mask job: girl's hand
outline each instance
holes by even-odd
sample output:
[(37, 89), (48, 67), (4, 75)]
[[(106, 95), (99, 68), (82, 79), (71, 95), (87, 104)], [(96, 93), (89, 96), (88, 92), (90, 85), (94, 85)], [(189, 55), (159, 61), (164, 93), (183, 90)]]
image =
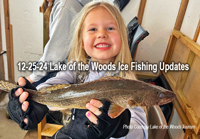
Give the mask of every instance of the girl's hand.
[[(98, 120), (96, 116), (99, 116), (101, 113), (102, 112), (98, 109), (104, 106), (103, 105), (102, 102), (98, 100), (93, 99), (91, 100), (90, 101), (90, 102), (86, 104), (86, 108), (91, 111), (86, 112), (86, 116), (92, 123), (97, 124), (97, 120)], [(119, 116), (125, 109), (121, 107), (117, 108), (119, 109), (119, 111), (114, 113), (108, 113), (109, 117), (111, 118), (115, 118)]]
[[(124, 129), (123, 126), (125, 124), (129, 126), (130, 122), (130, 117), (131, 115), (129, 110), (128, 109), (124, 110), (125, 109), (117, 105), (116, 109), (114, 106), (117, 104), (112, 104), (108, 101), (104, 100), (101, 101), (93, 99), (88, 103), (86, 104), (86, 108), (90, 110), (86, 112), (86, 116), (90, 121), (87, 126), (86, 131), (88, 135), (92, 135), (92, 138), (98, 138), (96, 137), (104, 138), (108, 138), (113, 137), (117, 138), (122, 137), (127, 135), (129, 130), (128, 129)], [(116, 111), (118, 112), (114, 111), (113, 110), (114, 107)], [(115, 113), (114, 115), (113, 117), (113, 113)]]
[[(42, 121), (43, 118), (48, 111), (49, 110), (47, 106), (33, 101), (28, 98), (29, 94), (28, 92), (23, 91), (23, 89), (18, 87), (10, 90), (9, 95), (9, 100), (7, 108), (9, 114), (12, 120), (16, 122), (21, 128), (25, 130), (32, 129), (36, 128), (38, 123)], [(20, 87), (21, 86), (25, 89), (29, 89), (36, 90), (36, 88), (24, 77), (22, 77), (18, 79), (18, 83)]]
[(86, 104), (86, 108), (91, 111), (86, 112), (86, 116), (92, 123), (97, 124), (97, 120), (98, 120), (96, 116), (95, 115), (99, 116), (101, 113), (102, 112), (98, 109), (103, 106), (102, 102), (98, 100), (93, 99), (91, 100), (90, 101), (90, 102)]
[[(28, 101), (24, 101), (28, 98), (29, 93), (28, 95), (28, 92), (23, 92), (23, 89), (22, 88), (18, 88), (15, 92), (15, 97), (18, 97), (19, 95), (19, 102), (23, 105), (21, 107), (23, 112), (24, 112), (28, 109), (29, 103)], [(24, 78), (20, 77), (18, 80), (19, 87), (20, 86), (25, 86), (26, 82)], [(24, 119), (24, 123), (28, 124), (26, 123), (28, 123), (28, 119), (26, 118)]]

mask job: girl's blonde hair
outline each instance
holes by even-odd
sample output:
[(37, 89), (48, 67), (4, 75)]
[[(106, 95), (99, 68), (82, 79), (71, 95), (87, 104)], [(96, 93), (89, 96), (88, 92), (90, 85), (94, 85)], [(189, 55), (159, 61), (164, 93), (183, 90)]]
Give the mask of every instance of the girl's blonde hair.
[[(89, 12), (96, 8), (101, 6), (108, 10), (111, 15), (112, 15), (116, 22), (119, 30), (122, 44), (121, 42), (121, 49), (119, 53), (115, 58), (114, 64), (118, 65), (118, 62), (125, 63), (129, 65), (130, 68), (130, 63), (132, 60), (132, 59), (129, 48), (128, 41), (127, 29), (118, 7), (117, 7), (106, 2), (93, 1), (84, 6), (84, 8), (77, 14), (72, 22), (71, 27), (70, 47), (72, 48), (72, 50), (69, 56), (68, 61), (75, 61), (79, 62), (81, 61), (85, 63), (87, 63), (89, 58), (85, 51), (82, 47), (82, 36), (83, 24), (85, 19)], [(126, 72), (121, 72), (120, 75), (122, 77), (132, 78), (136, 79), (136, 78), (134, 73), (130, 71)]]

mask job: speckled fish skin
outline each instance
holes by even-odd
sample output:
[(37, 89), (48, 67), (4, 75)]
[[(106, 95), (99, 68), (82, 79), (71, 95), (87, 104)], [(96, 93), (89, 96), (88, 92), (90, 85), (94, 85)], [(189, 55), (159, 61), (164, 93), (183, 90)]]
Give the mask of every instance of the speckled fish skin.
[[(118, 77), (116, 78), (113, 77), (109, 78), (102, 78), (102, 79), (86, 83), (69, 85), (54, 85), (37, 91), (28, 89), (25, 89), (25, 91), (29, 92), (30, 99), (35, 101), (39, 103), (54, 107), (66, 108), (67, 109), (76, 108), (85, 109), (85, 104), (92, 99), (107, 100), (116, 104), (124, 108), (128, 108), (138, 106), (144, 106), (163, 105), (170, 102), (175, 98), (175, 94), (171, 91), (165, 89), (161, 87), (143, 82), (138, 80), (134, 80), (124, 79)], [(7, 82), (0, 81), (0, 89), (8, 92), (8, 91), (17, 86)]]

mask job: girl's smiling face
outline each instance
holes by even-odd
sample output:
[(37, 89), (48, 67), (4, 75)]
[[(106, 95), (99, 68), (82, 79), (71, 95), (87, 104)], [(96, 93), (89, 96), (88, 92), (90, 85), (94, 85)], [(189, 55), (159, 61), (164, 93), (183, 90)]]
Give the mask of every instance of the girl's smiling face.
[(116, 55), (120, 52), (121, 46), (121, 39), (119, 30), (116, 22), (112, 15), (104, 7), (101, 6), (96, 8), (89, 12), (84, 21), (83, 26), (83, 33), (82, 31), (83, 37), (83, 47), (87, 54), (91, 57), (93, 61), (98, 61), (101, 63), (106, 63), (113, 62)]

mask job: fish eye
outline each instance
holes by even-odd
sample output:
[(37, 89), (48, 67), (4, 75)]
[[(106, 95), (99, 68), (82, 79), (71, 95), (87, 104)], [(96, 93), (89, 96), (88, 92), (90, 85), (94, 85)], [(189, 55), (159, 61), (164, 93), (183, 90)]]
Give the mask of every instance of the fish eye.
[(163, 98), (165, 95), (161, 92), (159, 92), (158, 95), (159, 98)]

